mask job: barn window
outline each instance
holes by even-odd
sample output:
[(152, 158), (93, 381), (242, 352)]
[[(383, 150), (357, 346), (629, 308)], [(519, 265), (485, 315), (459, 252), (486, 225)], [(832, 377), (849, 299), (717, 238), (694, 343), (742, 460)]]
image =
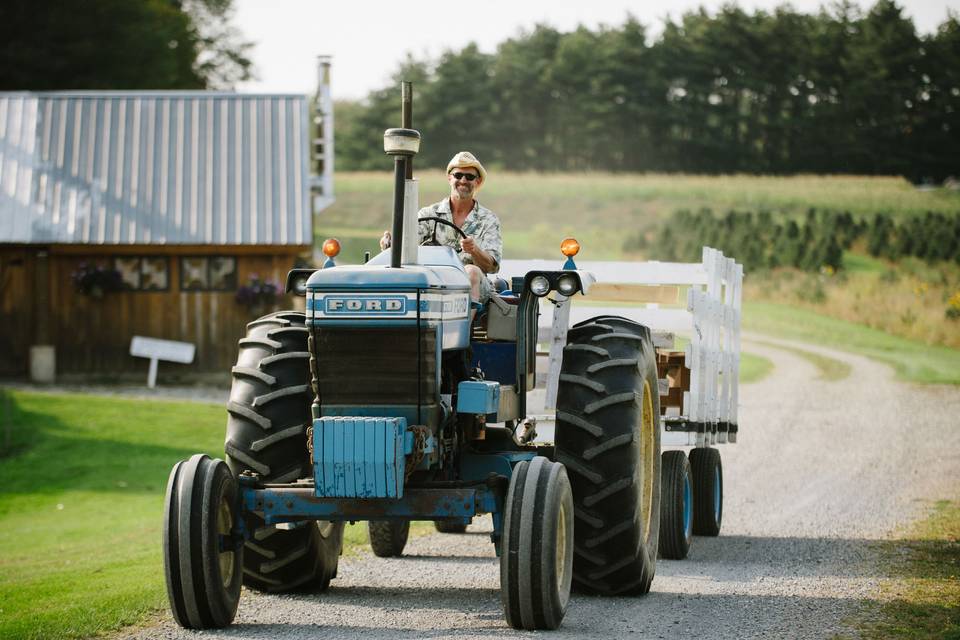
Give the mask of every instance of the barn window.
[(125, 289), (135, 291), (165, 291), (169, 289), (169, 261), (167, 257), (159, 256), (123, 256), (114, 258), (114, 267), (120, 274)]
[(181, 259), (180, 280), (181, 290), (190, 291), (233, 291), (237, 288), (236, 269), (236, 258), (221, 256), (186, 256)]

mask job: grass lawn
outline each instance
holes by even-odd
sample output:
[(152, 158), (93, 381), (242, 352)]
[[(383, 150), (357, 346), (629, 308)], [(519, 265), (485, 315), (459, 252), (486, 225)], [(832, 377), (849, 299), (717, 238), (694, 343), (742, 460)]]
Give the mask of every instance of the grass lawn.
[(929, 345), (890, 335), (865, 326), (824, 316), (804, 309), (767, 302), (744, 303), (743, 322), (744, 329), (783, 337), (792, 338), (854, 352), (892, 365), (899, 378), (910, 382), (960, 384), (960, 350)]
[(62, 638), (85, 637), (135, 622), (166, 602), (160, 540), (164, 488), (173, 463), (199, 451), (222, 457), (224, 409), (211, 405), (13, 392), (12, 426), (22, 450), (0, 461), (0, 638)]
[(882, 584), (883, 603), (870, 621), (859, 624), (862, 637), (868, 640), (893, 639), (917, 640), (934, 639), (960, 640), (960, 502), (940, 501), (928, 518), (916, 524), (903, 540), (892, 541), (884, 545), (884, 564), (889, 576)]
[(741, 352), (739, 378), (739, 382), (743, 384), (759, 381), (771, 373), (773, 369), (773, 362), (762, 356), (745, 352)]

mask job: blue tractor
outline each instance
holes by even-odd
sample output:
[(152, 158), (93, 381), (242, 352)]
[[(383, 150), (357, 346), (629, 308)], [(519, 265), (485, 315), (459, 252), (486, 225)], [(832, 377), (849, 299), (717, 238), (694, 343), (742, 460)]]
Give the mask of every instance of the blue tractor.
[[(655, 357), (649, 329), (621, 317), (603, 316), (570, 327), (563, 353), (553, 443), (533, 441), (526, 396), (535, 384), (539, 303), (548, 298), (586, 293), (592, 278), (574, 266), (571, 252), (563, 269), (527, 272), (485, 309), (471, 302), (469, 278), (453, 248), (416, 245), (416, 207), (404, 195), (420, 134), (408, 128), (387, 130), (384, 149), (395, 158), (394, 246), (362, 265), (291, 271), (287, 289), (306, 297), (305, 312), (280, 311), (251, 322), (240, 344), (228, 408), (224, 461), (198, 454), (174, 465), (165, 500), (163, 551), (169, 602), (176, 622), (189, 629), (229, 626), (235, 616), (242, 585), (260, 591), (323, 590), (336, 575), (345, 521), (367, 521), (374, 553), (393, 557), (402, 554), (411, 520), (434, 521), (440, 531), (461, 532), (477, 514), (492, 513), (492, 540), (500, 560), (501, 598), (507, 623), (517, 629), (555, 629), (561, 624), (574, 583), (583, 591), (601, 594), (644, 594), (651, 588), (658, 546), (660, 483), (660, 415)], [(493, 306), (498, 314), (496, 332), (491, 326)]]

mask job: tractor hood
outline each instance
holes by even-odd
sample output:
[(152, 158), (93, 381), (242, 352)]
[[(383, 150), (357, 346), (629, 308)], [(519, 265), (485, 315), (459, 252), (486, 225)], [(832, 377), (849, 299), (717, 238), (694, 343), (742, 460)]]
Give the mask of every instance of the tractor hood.
[(384, 251), (364, 265), (347, 265), (318, 270), (311, 275), (306, 285), (307, 291), (409, 291), (429, 289), (470, 290), (469, 279), (459, 259), (451, 248), (445, 247), (420, 247), (418, 264), (405, 265), (398, 269), (389, 267), (390, 251)]
[[(406, 326), (434, 331), (441, 349), (462, 349), (468, 347), (470, 330), (470, 287), (469, 278), (455, 253), (447, 247), (420, 247), (420, 256), (424, 263), (394, 268), (389, 267), (389, 253), (385, 252), (365, 265), (331, 267), (314, 272), (306, 283), (306, 313), (308, 326), (323, 329), (339, 328), (351, 331), (364, 331), (380, 327), (402, 332)], [(364, 343), (364, 337), (357, 335), (350, 339)]]

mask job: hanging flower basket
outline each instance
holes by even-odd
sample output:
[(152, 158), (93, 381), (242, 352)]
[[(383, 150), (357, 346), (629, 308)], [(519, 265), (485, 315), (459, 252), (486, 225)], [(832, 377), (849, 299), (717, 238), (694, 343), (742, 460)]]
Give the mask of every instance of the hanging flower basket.
[(109, 268), (102, 265), (83, 262), (78, 267), (71, 275), (76, 291), (80, 294), (99, 299), (107, 293), (123, 290), (123, 281), (120, 272), (115, 269)]
[(263, 280), (256, 274), (251, 274), (247, 283), (239, 287), (236, 293), (235, 299), (237, 303), (255, 312), (262, 312), (275, 306), (283, 296), (283, 289), (278, 282), (271, 280)]

